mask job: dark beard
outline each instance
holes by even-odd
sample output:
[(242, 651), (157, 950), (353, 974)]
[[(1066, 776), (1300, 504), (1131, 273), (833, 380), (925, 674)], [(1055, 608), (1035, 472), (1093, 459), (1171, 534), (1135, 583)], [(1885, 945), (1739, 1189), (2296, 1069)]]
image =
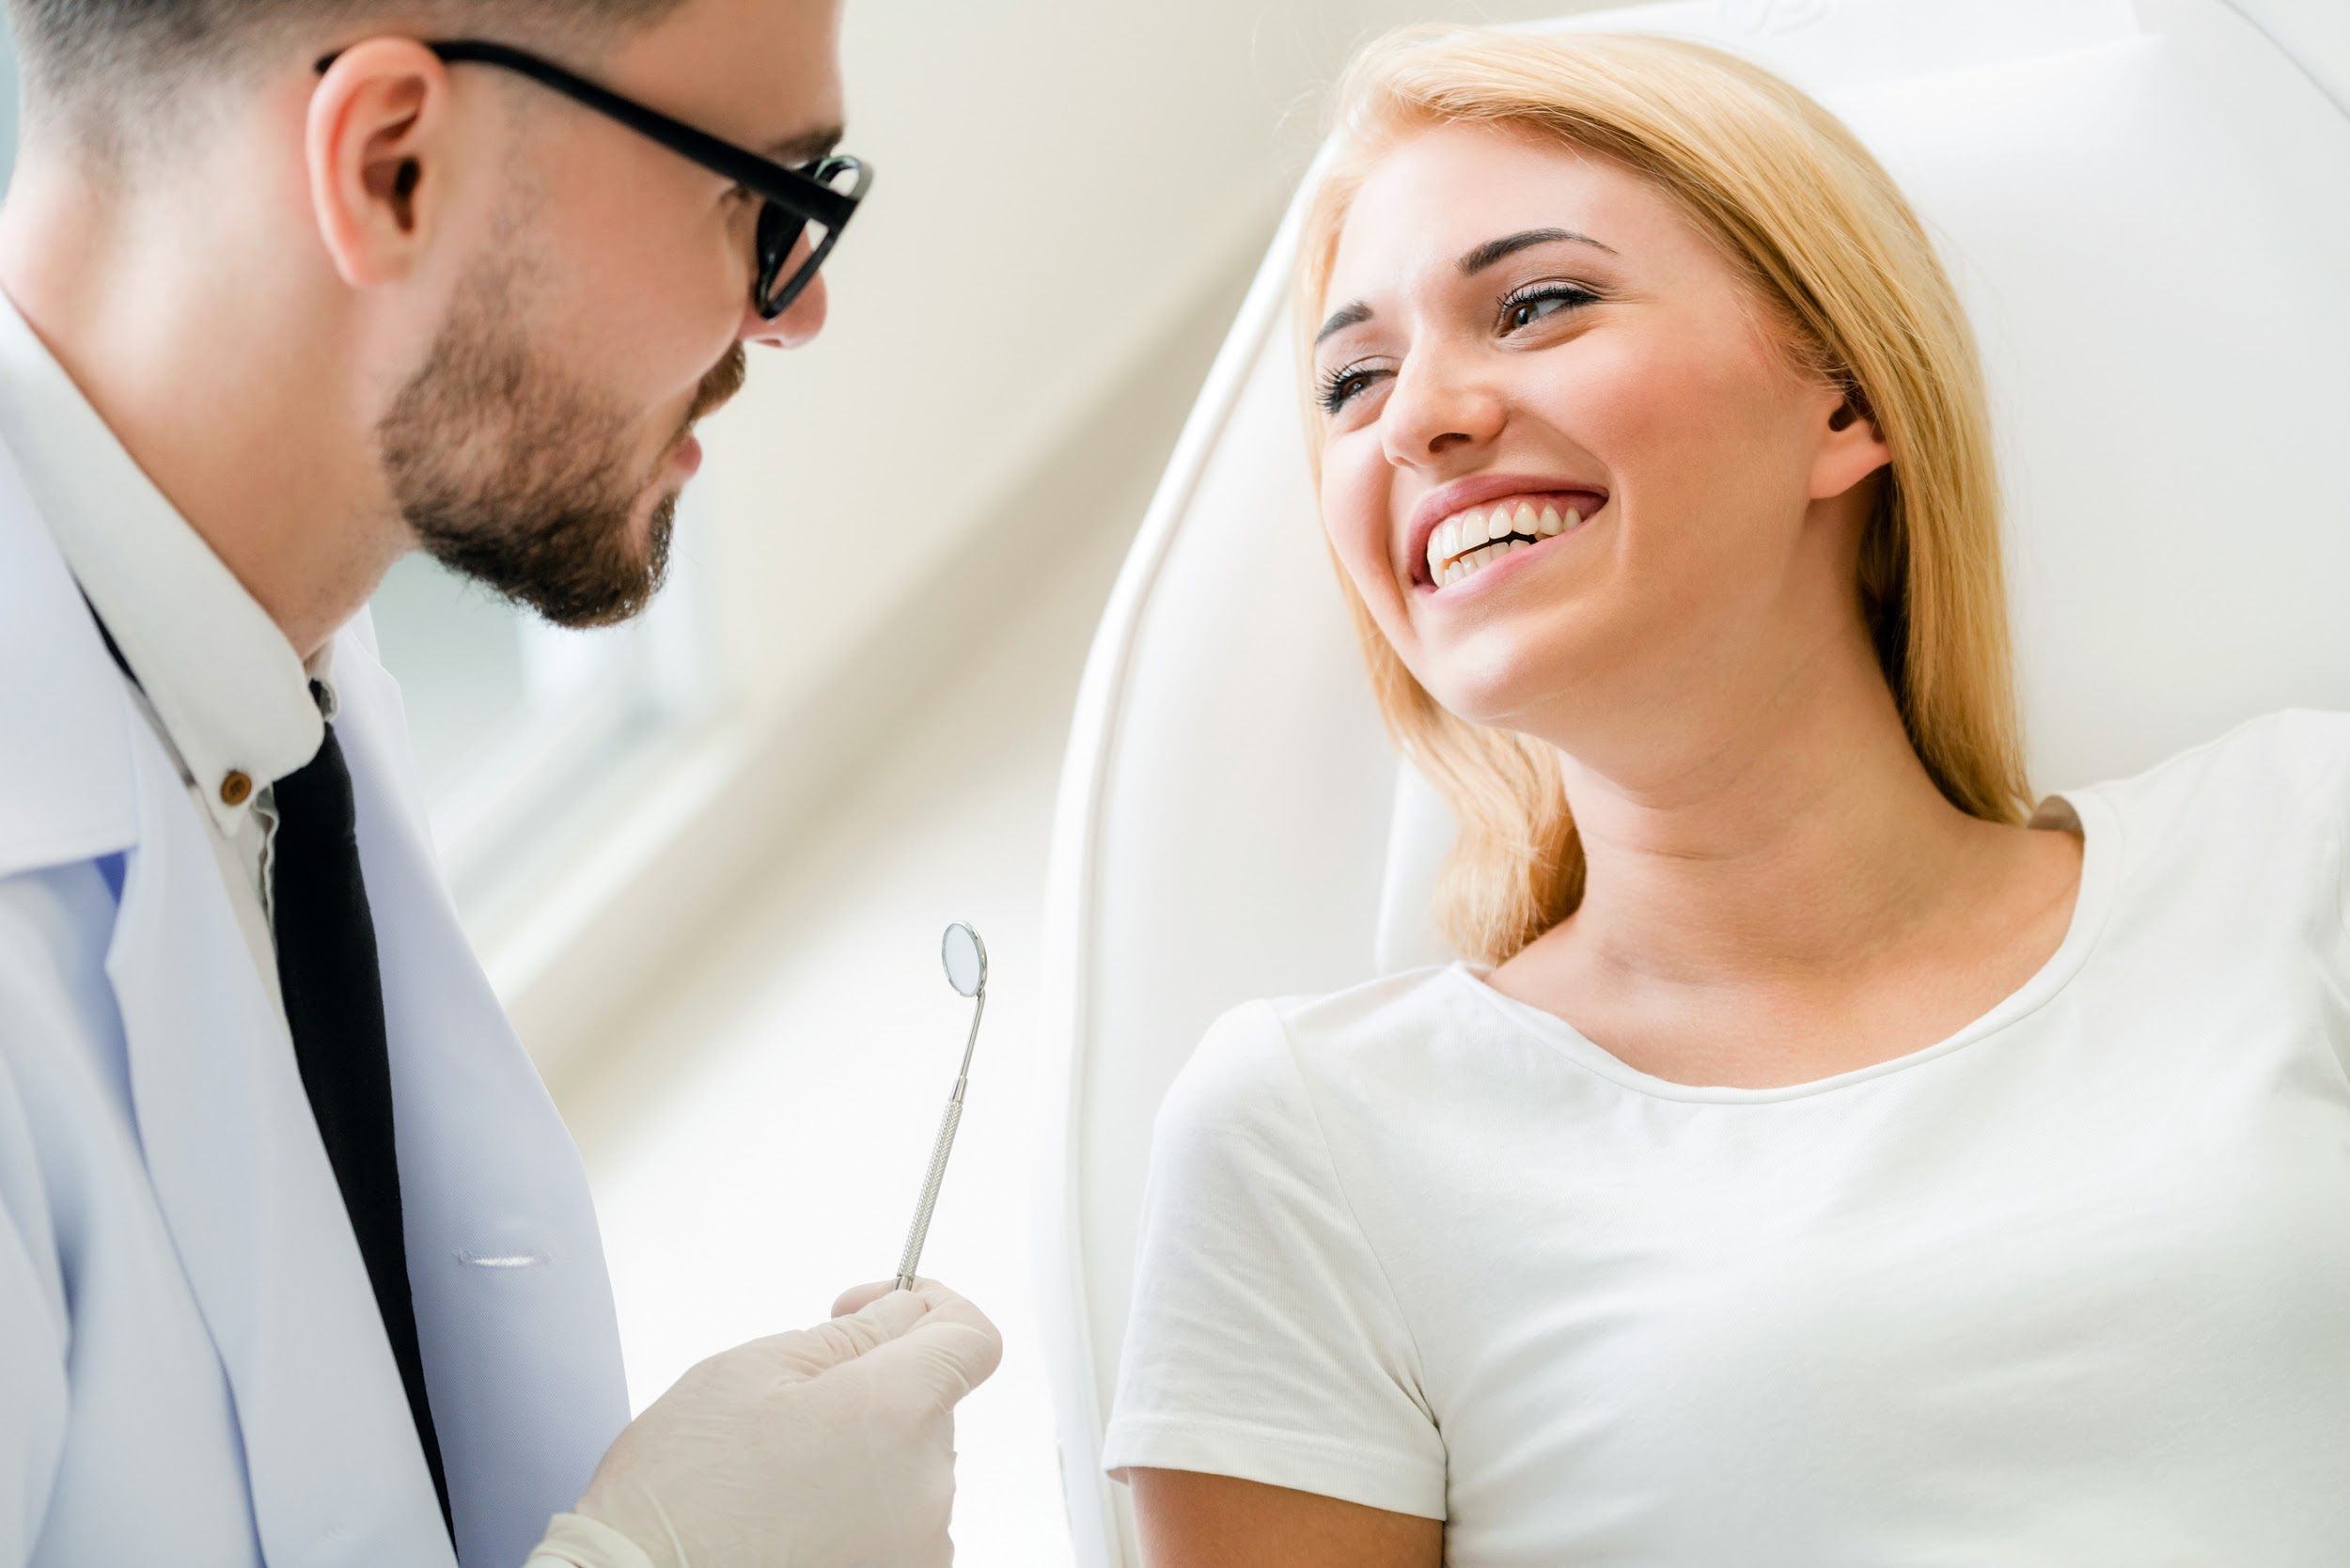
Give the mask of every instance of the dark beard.
[[(639, 613), (666, 576), (676, 507), (674, 493), (656, 503), (644, 548), (633, 545), (628, 523), (636, 503), (658, 477), (623, 471), (631, 420), (537, 360), (522, 328), (514, 267), (492, 263), (462, 285), (425, 364), (397, 396), (377, 431), (392, 498), (425, 550), (443, 564), (564, 627), (607, 626)], [(740, 343), (706, 376), (675, 438), (656, 460), (663, 464), (695, 422), (740, 390), (746, 369)]]

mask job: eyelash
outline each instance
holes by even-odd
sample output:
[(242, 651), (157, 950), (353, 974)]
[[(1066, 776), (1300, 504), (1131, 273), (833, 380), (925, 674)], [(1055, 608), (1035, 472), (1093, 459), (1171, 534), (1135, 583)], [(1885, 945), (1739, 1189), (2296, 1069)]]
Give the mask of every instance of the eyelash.
[[(1530, 305), (1555, 301), (1575, 309), (1597, 301), (1599, 296), (1591, 290), (1575, 285), (1551, 283), (1528, 287), (1506, 296), (1500, 304), (1498, 328), (1504, 332), (1522, 330), (1543, 317), (1511, 325), (1511, 313)], [(1349, 385), (1380, 372), (1359, 361), (1331, 368), (1320, 380), (1315, 400), (1325, 416), (1334, 416), (1364, 388), (1348, 389)]]
[(1501, 330), (1521, 330), (1533, 322), (1529, 321), (1511, 327), (1510, 319), (1512, 312), (1527, 306), (1554, 300), (1563, 302), (1572, 309), (1596, 302), (1599, 296), (1590, 290), (1571, 284), (1548, 283), (1526, 287), (1504, 298), (1499, 309)]
[(1335, 368), (1321, 378), (1316, 400), (1325, 416), (1335, 416), (1361, 388), (1352, 392), (1345, 390), (1349, 383), (1364, 379), (1376, 372), (1359, 361)]

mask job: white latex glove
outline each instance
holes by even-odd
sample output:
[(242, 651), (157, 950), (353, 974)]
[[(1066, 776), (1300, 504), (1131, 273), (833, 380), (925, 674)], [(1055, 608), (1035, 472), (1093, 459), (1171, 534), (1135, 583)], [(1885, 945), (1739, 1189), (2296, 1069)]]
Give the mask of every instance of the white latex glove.
[(638, 1568), (630, 1543), (656, 1568), (942, 1568), (953, 1559), (948, 1526), (953, 1491), (952, 1409), (960, 1399), (993, 1372), (1001, 1356), (1000, 1336), (978, 1308), (934, 1282), (920, 1279), (910, 1293), (871, 1285), (844, 1294), (829, 1323), (746, 1343), (697, 1364), (623, 1432), (606, 1453), (574, 1515), (560, 1515), (531, 1561), (571, 1563), (579, 1568)]

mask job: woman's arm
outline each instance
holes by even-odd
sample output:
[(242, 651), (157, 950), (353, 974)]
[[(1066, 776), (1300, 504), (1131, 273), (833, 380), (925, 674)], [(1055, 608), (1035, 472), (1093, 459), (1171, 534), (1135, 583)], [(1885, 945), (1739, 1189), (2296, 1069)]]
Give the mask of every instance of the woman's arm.
[(1440, 1521), (1372, 1508), (1324, 1496), (1221, 1476), (1177, 1470), (1136, 1467), (1129, 1472), (1146, 1568), (1440, 1568), (1444, 1528)]

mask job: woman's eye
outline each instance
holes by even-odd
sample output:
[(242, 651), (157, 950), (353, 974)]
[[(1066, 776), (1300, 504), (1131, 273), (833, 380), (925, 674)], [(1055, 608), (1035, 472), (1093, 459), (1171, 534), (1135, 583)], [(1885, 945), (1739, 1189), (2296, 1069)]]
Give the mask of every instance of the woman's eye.
[(1334, 415), (1386, 372), (1376, 368), (1357, 366), (1341, 366), (1325, 373), (1322, 380), (1318, 400), (1324, 415)]
[(1586, 290), (1564, 286), (1554, 286), (1512, 296), (1503, 302), (1501, 326), (1504, 332), (1520, 330), (1543, 319), (1592, 302), (1598, 297)]

